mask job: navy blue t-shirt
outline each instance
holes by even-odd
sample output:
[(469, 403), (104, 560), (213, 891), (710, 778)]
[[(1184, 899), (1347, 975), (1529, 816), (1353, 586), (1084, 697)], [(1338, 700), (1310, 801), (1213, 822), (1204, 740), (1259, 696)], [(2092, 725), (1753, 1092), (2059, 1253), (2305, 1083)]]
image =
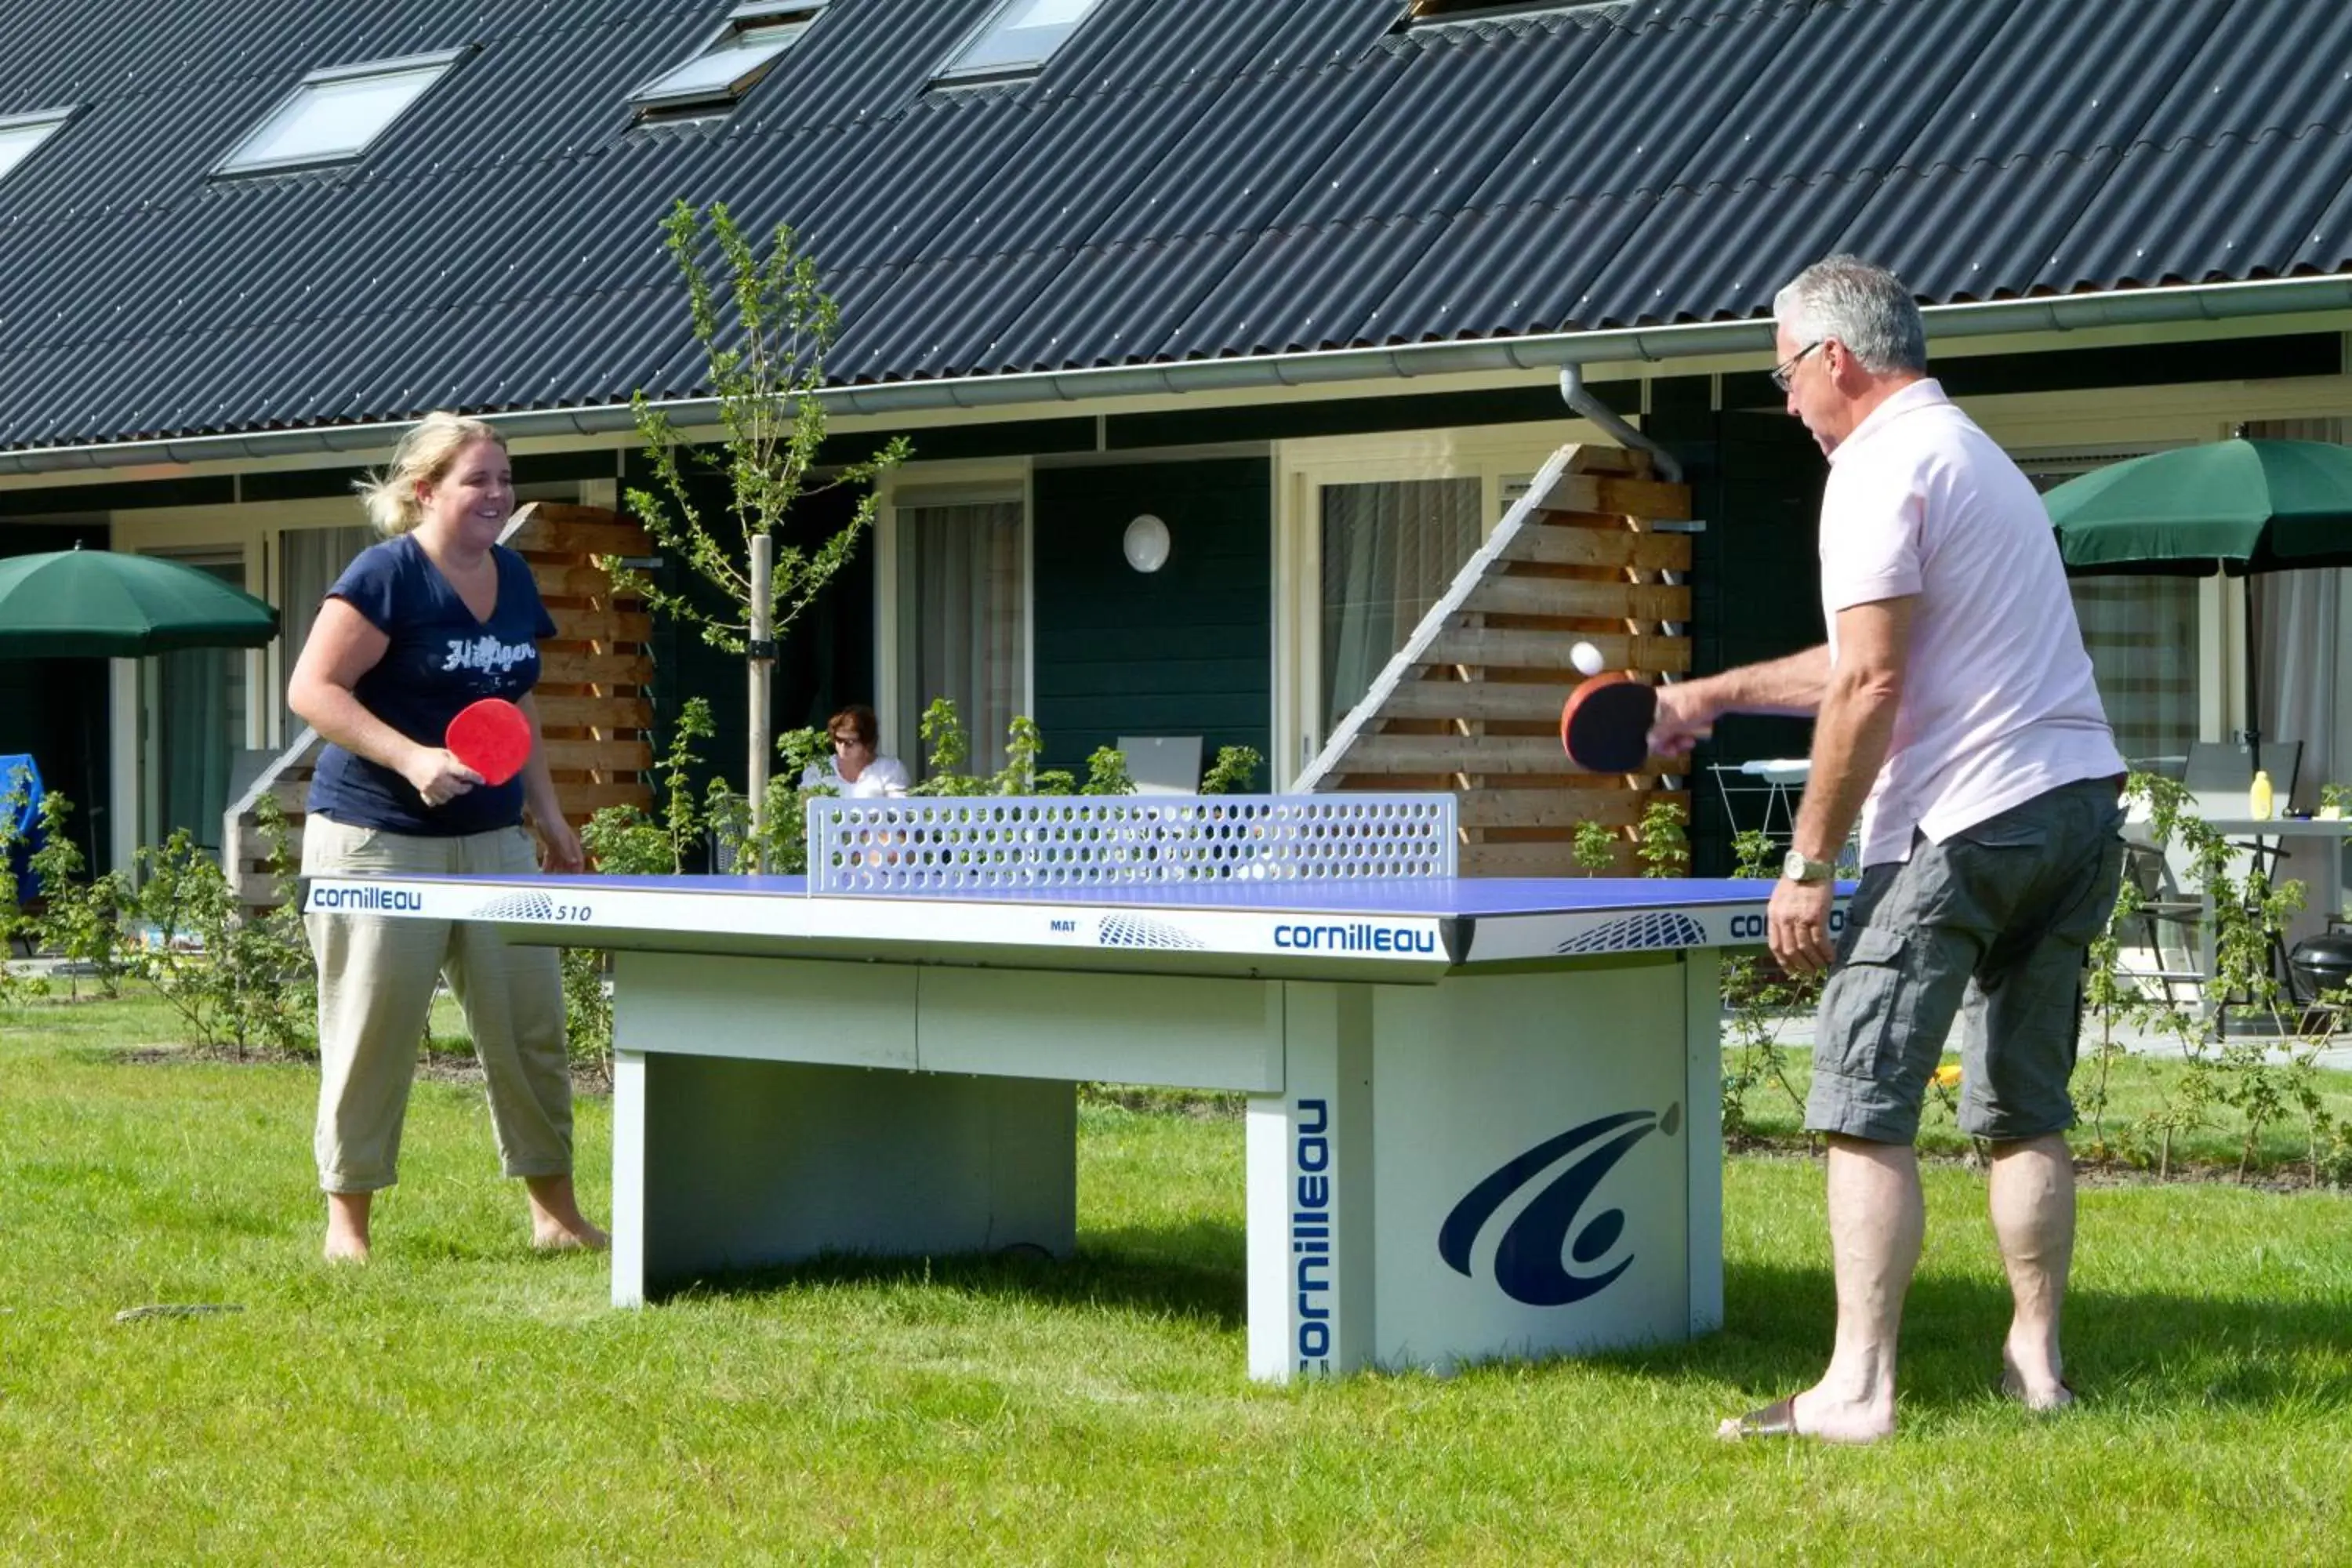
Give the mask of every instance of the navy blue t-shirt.
[[(538, 641), (556, 634), (526, 563), (511, 550), (493, 546), (498, 579), (497, 605), (488, 621), (478, 620), (411, 535), (402, 535), (362, 552), (329, 590), (327, 597), (342, 599), (391, 640), (383, 658), (353, 684), (356, 699), (380, 720), (415, 742), (439, 747), (450, 719), (471, 702), (488, 696), (514, 700), (530, 691), (540, 677)], [(515, 826), (522, 818), (523, 789), (520, 774), (499, 786), (479, 785), (437, 807), (428, 807), (404, 775), (330, 743), (316, 767), (307, 808), (343, 824), (427, 837), (455, 837)]]

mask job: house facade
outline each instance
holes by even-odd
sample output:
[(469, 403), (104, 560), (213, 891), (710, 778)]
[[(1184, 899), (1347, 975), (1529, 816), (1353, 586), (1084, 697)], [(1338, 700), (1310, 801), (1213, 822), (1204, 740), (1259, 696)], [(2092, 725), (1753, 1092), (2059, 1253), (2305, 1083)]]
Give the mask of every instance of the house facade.
[[(207, 841), (240, 763), (293, 739), (283, 680), (322, 590), (364, 538), (350, 485), (426, 409), (478, 412), (508, 430), (523, 498), (614, 507), (646, 477), (627, 403), (640, 390), (694, 434), (711, 412), (658, 222), (674, 202), (725, 202), (748, 228), (792, 224), (843, 309), (826, 378), (835, 451), (846, 458), (905, 433), (915, 458), (889, 478), (875, 537), (786, 644), (774, 721), (789, 727), (869, 700), (905, 754), (924, 702), (951, 695), (984, 741), (1026, 713), (1064, 766), (1124, 734), (1258, 747), (1278, 788), (1299, 773), (1524, 485), (1561, 444), (1609, 438), (1562, 402), (1561, 367), (1681, 462), (1699, 520), (1688, 629), (1696, 669), (1790, 651), (1821, 637), (1811, 528), (1822, 464), (1769, 384), (1771, 294), (1808, 260), (1850, 249), (1894, 266), (1924, 301), (1937, 374), (2029, 471), (2050, 482), (2118, 457), (2248, 431), (2339, 438), (2352, 405), (2352, 7), (2262, 0), (1656, 0), (1554, 5), (1408, 0), (425, 0), (372, 9), (206, 0), (168, 9), (95, 0), (18, 23), (0, 57), (0, 554), (80, 543), (188, 559), (278, 604), (287, 633), (272, 648), (113, 663), (0, 663), (0, 752), (33, 752), (54, 786), (95, 805), (101, 863), (185, 825)], [(2332, 574), (2261, 583), (2251, 647), (2243, 594), (2217, 579), (2085, 580), (2077, 602), (2126, 752), (2158, 758), (2249, 726), (2306, 742), (2300, 795), (2352, 773), (2352, 685)], [(658, 632), (656, 708), (709, 696), (731, 769), (746, 727), (739, 671), (692, 637)], [(1711, 761), (1801, 752), (1801, 725), (1727, 724)], [(2245, 708), (2245, 661), (2296, 673)], [(1701, 827), (1718, 850), (1724, 807), (1701, 785)], [(813, 535), (837, 524), (839, 495), (808, 508)], [(1129, 538), (1164, 541), (1164, 559), (1140, 571)]]

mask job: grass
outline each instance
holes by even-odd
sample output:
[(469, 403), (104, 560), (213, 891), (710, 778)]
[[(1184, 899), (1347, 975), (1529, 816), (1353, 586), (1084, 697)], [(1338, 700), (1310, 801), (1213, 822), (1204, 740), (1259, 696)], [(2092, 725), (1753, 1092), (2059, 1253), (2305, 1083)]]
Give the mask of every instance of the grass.
[[(1950, 1163), (1929, 1169), (1930, 1244), (1907, 1315), (1903, 1435), (1872, 1451), (1715, 1444), (1713, 1421), (1798, 1385), (1824, 1355), (1832, 1300), (1816, 1164), (1795, 1155), (1738, 1156), (1727, 1163), (1727, 1330), (1642, 1353), (1273, 1390), (1244, 1378), (1240, 1123), (1159, 1100), (1091, 1102), (1080, 1118), (1080, 1255), (1074, 1262), (832, 1260), (625, 1313), (609, 1310), (599, 1260), (529, 1254), (519, 1193), (498, 1178), (478, 1089), (441, 1078), (417, 1086), (398, 1187), (382, 1204), (375, 1265), (342, 1271), (312, 1262), (320, 1216), (307, 1152), (314, 1073), (131, 1054), (173, 1037), (162, 1008), (130, 1001), (0, 1013), (0, 1558), (24, 1562), (594, 1563), (1280, 1561), (1496, 1563), (1672, 1561), (2345, 1562), (2352, 1531), (2352, 1197), (2202, 1183), (2089, 1187), (2070, 1324), (2080, 1412), (2033, 1419), (1991, 1393), (2006, 1300), (1974, 1173)], [(607, 1212), (608, 1108), (581, 1104), (582, 1185), (593, 1213)], [(116, 1321), (125, 1308), (201, 1302), (242, 1311)]]

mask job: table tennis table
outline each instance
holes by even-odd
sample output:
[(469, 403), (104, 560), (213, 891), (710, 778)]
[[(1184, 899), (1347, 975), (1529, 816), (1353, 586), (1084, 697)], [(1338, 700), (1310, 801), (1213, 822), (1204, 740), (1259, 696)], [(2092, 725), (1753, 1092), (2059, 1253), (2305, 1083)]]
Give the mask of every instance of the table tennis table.
[(305, 907), (384, 918), (491, 922), (512, 942), (614, 952), (613, 1301), (630, 1307), (697, 1279), (828, 1254), (946, 1255), (1021, 1247), (1066, 1258), (1076, 1248), (1076, 1083), (1092, 1080), (1231, 1090), (1245, 1095), (1247, 1364), (1261, 1380), (1587, 1351), (1683, 1339), (1722, 1321), (1717, 949), (1761, 941), (1769, 882), (1389, 877), (1286, 881), (1277, 868), (1167, 885), (1003, 886), (864, 893), (787, 877), (318, 878)]

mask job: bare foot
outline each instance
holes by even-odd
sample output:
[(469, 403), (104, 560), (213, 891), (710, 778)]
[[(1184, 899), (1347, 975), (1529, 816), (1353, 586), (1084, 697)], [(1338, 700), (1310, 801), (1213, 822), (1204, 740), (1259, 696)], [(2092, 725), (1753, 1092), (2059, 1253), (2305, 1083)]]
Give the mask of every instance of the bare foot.
[(370, 1259), (370, 1237), (369, 1227), (372, 1194), (366, 1192), (349, 1194), (327, 1194), (328, 1221), (323, 1253), (326, 1262), (364, 1264)]
[(550, 1251), (578, 1250), (602, 1251), (608, 1248), (611, 1241), (606, 1232), (584, 1217), (579, 1210), (572, 1176), (566, 1174), (525, 1178), (532, 1225), (534, 1247)]
[(2036, 1375), (2029, 1375), (2018, 1357), (2005, 1349), (2003, 1358), (2004, 1369), (2000, 1384), (2002, 1394), (2037, 1413), (2062, 1410), (2075, 1405), (2076, 1396), (2071, 1386), (2054, 1368), (2044, 1368)]
[(1832, 1399), (1817, 1386), (1740, 1416), (1726, 1418), (1716, 1432), (1720, 1440), (1738, 1441), (1772, 1437), (1797, 1437), (1840, 1444), (1867, 1444), (1890, 1436), (1895, 1429), (1895, 1413), (1891, 1403), (1883, 1405), (1871, 1402), (1847, 1402)]

